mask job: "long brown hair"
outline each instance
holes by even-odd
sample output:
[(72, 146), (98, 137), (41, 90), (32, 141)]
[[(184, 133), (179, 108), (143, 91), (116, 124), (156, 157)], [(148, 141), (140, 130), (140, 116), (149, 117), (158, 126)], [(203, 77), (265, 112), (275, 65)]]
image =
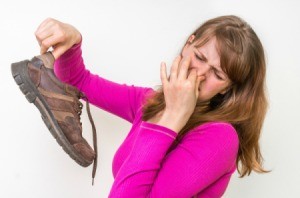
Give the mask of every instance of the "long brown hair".
[[(235, 128), (239, 137), (239, 149), (236, 162), (240, 176), (243, 177), (250, 174), (252, 170), (260, 173), (269, 172), (262, 168), (263, 159), (260, 151), (259, 140), (268, 104), (265, 92), (265, 80), (266, 68), (265, 57), (263, 47), (257, 35), (249, 25), (239, 17), (230, 15), (218, 17), (207, 21), (192, 33), (195, 37), (194, 41), (197, 48), (209, 41), (212, 37), (216, 37), (220, 56), (221, 69), (227, 74), (232, 83), (230, 89), (223, 95), (219, 94), (215, 96), (208, 102), (197, 102), (195, 109), (189, 120), (179, 133), (169, 151), (173, 149), (180, 141), (183, 136), (190, 130), (195, 127), (206, 122), (213, 121), (222, 121), (231, 123)], [(151, 98), (149, 97), (143, 107), (143, 121), (150, 119), (165, 108), (165, 103), (162, 85), (160, 87)]]

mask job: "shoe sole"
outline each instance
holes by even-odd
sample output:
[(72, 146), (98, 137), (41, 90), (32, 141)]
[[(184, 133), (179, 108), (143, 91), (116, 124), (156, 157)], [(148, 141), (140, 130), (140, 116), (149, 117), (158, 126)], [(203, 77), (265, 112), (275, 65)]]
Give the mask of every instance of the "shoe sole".
[(74, 160), (80, 165), (84, 167), (88, 166), (92, 163), (85, 160), (75, 149), (69, 142), (59, 126), (42, 95), (39, 92), (33, 83), (30, 79), (27, 69), (27, 66), (30, 61), (29, 60), (25, 60), (15, 63), (11, 63), (11, 69), (12, 75), (16, 83), (29, 102), (34, 104), (38, 109), (44, 122), (51, 133), (58, 143), (70, 157)]

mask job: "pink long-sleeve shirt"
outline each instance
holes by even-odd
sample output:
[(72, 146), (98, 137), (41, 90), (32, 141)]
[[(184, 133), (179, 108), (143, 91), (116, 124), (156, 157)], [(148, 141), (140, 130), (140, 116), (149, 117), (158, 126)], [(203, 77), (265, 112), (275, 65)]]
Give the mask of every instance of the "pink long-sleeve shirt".
[(85, 93), (90, 103), (102, 109), (130, 122), (132, 126), (127, 136), (115, 154), (112, 165), (112, 169), (114, 182), (110, 191), (109, 197), (114, 198), (128, 197), (129, 198), (145, 198), (143, 197), (160, 198), (221, 197), (224, 193), (229, 182), (231, 176), (236, 169), (236, 160), (239, 143), (236, 131), (231, 124), (223, 122), (211, 122), (200, 125), (187, 133), (177, 146), (167, 153), (168, 150), (178, 134), (167, 127), (141, 120), (142, 114), (141, 107), (146, 98), (156, 91), (151, 88), (141, 87), (113, 82), (91, 73), (85, 67), (82, 56), (81, 43), (75, 45), (55, 61), (54, 69), (57, 76), (63, 81), (76, 87), (80, 90)]

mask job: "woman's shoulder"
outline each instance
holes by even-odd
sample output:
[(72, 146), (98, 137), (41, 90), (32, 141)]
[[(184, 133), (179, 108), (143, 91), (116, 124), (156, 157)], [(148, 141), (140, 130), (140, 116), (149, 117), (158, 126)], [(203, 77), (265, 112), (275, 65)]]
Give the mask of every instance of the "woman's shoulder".
[(232, 124), (225, 122), (208, 122), (200, 125), (190, 131), (183, 137), (182, 142), (182, 146), (187, 148), (190, 147), (190, 152), (192, 149), (196, 156), (202, 155), (204, 152), (210, 155), (210, 157), (214, 157), (219, 159), (223, 159), (234, 164), (238, 152), (239, 146), (239, 139), (237, 133)]
[(230, 142), (238, 144), (239, 140), (238, 135), (236, 130), (231, 123), (218, 121), (214, 121), (216, 122), (207, 122), (200, 125), (196, 127), (190, 131), (190, 135), (196, 135), (205, 136), (211, 139), (213, 138), (214, 139), (218, 141), (229, 141), (230, 139)]
[(232, 124), (228, 122), (215, 121), (213, 122), (206, 122), (194, 128), (194, 130), (206, 130), (210, 129), (211, 131), (211, 129), (228, 130), (236, 133), (236, 131)]

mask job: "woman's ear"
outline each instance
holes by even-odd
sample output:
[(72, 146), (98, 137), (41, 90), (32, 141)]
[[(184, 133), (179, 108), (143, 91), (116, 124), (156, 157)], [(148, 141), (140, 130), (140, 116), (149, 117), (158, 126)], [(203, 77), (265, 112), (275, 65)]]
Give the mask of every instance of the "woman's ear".
[(191, 35), (188, 40), (189, 45), (190, 44), (193, 43), (194, 39), (195, 39), (195, 35)]
[(187, 41), (186, 42), (183, 48), (182, 47), (181, 56), (183, 56), (183, 55), (188, 47), (189, 47), (194, 40), (195, 39), (195, 35), (191, 35)]

